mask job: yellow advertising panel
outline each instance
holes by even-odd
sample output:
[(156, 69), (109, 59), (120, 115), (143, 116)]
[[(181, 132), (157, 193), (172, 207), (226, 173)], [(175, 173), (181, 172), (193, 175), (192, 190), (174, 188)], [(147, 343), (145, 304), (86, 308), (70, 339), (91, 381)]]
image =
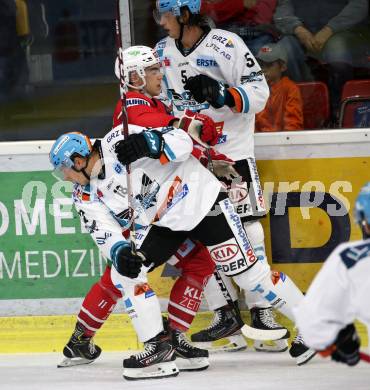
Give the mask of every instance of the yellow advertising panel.
[(361, 239), (360, 229), (355, 225), (352, 216), (352, 207), (359, 191), (370, 175), (369, 171), (370, 157), (351, 157), (349, 158), (327, 158), (259, 161), (258, 166), (266, 203), (271, 209), (267, 217), (262, 221), (265, 232), (265, 241), (267, 254), (272, 267), (289, 274), (302, 290), (306, 291), (312, 279), (334, 247), (344, 241)]

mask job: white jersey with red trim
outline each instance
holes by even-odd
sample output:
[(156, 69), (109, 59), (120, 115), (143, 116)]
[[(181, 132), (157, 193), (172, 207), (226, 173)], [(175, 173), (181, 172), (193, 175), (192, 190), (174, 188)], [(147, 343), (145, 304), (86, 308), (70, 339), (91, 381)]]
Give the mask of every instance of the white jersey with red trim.
[(357, 319), (367, 325), (369, 332), (370, 320), (370, 301), (368, 297), (370, 289), (370, 239), (358, 241), (342, 244), (336, 248), (325, 262), (310, 286), (305, 297), (294, 311), (297, 326), (307, 345), (317, 350), (324, 350), (334, 342), (340, 330)]
[[(195, 111), (199, 111), (210, 116), (222, 128), (223, 134), (215, 148), (220, 152), (236, 161), (250, 157), (254, 157), (254, 140), (255, 114), (263, 110), (269, 96), (269, 89), (262, 71), (255, 58), (239, 36), (233, 33), (219, 29), (212, 29), (203, 36), (193, 48), (185, 54), (177, 45), (176, 41), (169, 37), (162, 40), (156, 45), (156, 50), (162, 62), (164, 74), (163, 83), (163, 93), (172, 103), (175, 116), (180, 117), (187, 108)], [(219, 109), (215, 109), (206, 102), (202, 103), (197, 103), (188, 91), (183, 88), (188, 77), (203, 74), (228, 85), (236, 104), (234, 109), (225, 106)]]

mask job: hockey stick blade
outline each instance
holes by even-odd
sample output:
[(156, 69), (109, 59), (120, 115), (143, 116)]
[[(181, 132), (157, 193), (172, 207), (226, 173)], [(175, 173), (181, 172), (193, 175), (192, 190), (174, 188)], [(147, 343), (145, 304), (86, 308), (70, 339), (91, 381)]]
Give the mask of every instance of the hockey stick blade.
[(57, 368), (63, 368), (76, 366), (80, 365), (84, 365), (93, 363), (96, 360), (90, 360), (82, 358), (69, 358), (65, 357), (57, 366)]
[(360, 357), (361, 360), (370, 364), (370, 355), (367, 354), (363, 352), (361, 352), (359, 353)]
[(277, 340), (288, 337), (288, 330), (286, 329), (273, 329), (269, 330), (265, 329), (260, 329), (254, 328), (246, 324), (244, 324), (241, 329), (242, 332), (245, 337), (250, 339), (264, 341), (270, 340), (272, 341)]

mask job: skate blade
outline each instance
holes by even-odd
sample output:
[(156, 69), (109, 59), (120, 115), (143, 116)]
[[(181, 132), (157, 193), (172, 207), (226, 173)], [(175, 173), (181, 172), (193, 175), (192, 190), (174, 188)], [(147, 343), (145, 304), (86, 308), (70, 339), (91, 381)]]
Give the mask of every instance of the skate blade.
[(216, 341), (210, 342), (192, 342), (193, 345), (199, 348), (203, 349), (207, 349), (210, 353), (227, 352), (235, 352), (247, 349), (247, 344), (245, 340), (242, 335), (234, 335)]
[(179, 370), (176, 365), (172, 360), (171, 362), (165, 362), (156, 364), (148, 367), (142, 368), (124, 368), (123, 374), (123, 378), (127, 380), (133, 380), (154, 379), (158, 379), (177, 376), (179, 374)]
[(57, 365), (57, 368), (73, 367), (73, 366), (90, 364), (95, 361), (94, 360), (90, 360), (78, 357), (74, 358), (66, 358), (68, 357), (64, 358), (62, 362)]
[(295, 358), (296, 362), (297, 365), (300, 366), (305, 364), (311, 360), (316, 354), (316, 351), (310, 349), (306, 351), (306, 352)]
[(281, 339), (283, 340), (269, 341), (254, 341), (254, 349), (258, 352), (271, 352), (276, 353), (285, 352), (288, 348), (288, 343), (286, 339)]
[(178, 367), (179, 371), (201, 371), (207, 369), (209, 366), (209, 361), (207, 357), (195, 358), (185, 359), (177, 356), (176, 361), (176, 366)]
[(289, 331), (286, 329), (262, 329), (254, 328), (246, 324), (242, 326), (241, 331), (245, 337), (250, 339), (257, 340), (267, 341), (270, 340), (277, 340), (290, 337), (289, 336)]

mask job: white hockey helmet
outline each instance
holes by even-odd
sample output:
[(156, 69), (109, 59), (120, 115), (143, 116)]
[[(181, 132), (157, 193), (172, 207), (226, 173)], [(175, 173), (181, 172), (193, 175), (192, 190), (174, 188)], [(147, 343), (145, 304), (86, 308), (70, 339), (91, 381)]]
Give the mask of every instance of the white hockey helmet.
[[(145, 69), (151, 66), (155, 65), (160, 64), (160, 60), (155, 52), (152, 48), (145, 46), (133, 46), (126, 49), (121, 52), (123, 64), (124, 84), (126, 88), (129, 87), (135, 89), (140, 89), (144, 88), (146, 84), (145, 77)], [(131, 84), (130, 81), (130, 76), (132, 72), (136, 72), (144, 84), (138, 87)], [(118, 57), (115, 66), (115, 73), (118, 79), (120, 77), (119, 62)]]

